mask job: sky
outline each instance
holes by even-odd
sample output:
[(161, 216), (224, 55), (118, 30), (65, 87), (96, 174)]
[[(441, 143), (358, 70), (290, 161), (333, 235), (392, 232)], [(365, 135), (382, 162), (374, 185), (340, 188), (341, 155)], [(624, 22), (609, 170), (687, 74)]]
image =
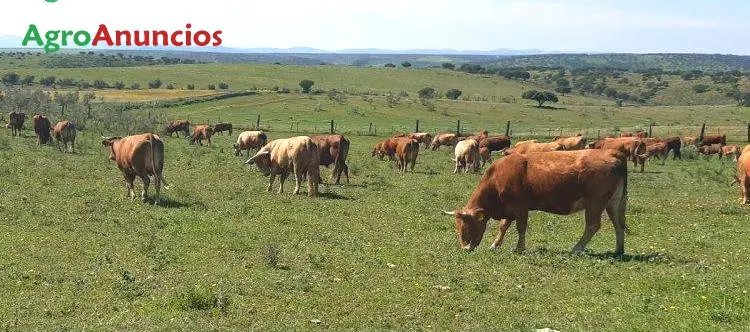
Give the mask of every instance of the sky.
[(498, 49), (532, 49), (569, 52), (613, 52), (644, 53), (648, 52), (750, 54), (750, 1), (642, 0), (532, 0), (528, 1), (476, 0), (379, 0), (375, 1), (343, 0), (243, 0), (186, 1), (182, 0), (58, 0), (51, 4), (44, 0), (1, 0), (4, 14), (0, 24), (0, 35), (24, 36), (30, 24), (34, 24), (43, 32), (49, 30), (86, 30), (94, 34), (99, 24), (105, 24), (112, 30), (184, 30), (186, 22), (192, 24), (192, 30), (222, 30), (222, 46), (238, 48), (271, 47), (275, 48), (310, 47), (333, 51), (352, 48), (489, 50)]

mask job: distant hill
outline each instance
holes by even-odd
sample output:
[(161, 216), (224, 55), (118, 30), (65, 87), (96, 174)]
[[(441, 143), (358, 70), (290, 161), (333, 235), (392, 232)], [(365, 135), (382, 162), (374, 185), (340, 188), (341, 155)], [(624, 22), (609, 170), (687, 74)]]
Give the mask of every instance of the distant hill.
[(547, 54), (545, 55), (513, 56), (499, 58), (486, 62), (485, 66), (508, 67), (562, 67), (568, 69), (593, 68), (615, 68), (633, 71), (654, 68), (659, 68), (666, 71), (700, 70), (709, 72), (735, 70), (750, 71), (750, 56), (715, 54)]

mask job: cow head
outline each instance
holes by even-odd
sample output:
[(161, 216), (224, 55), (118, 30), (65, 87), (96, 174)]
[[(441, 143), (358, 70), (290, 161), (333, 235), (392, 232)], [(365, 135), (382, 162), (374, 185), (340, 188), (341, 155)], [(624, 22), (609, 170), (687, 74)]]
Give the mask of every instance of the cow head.
[(262, 149), (252, 157), (244, 163), (250, 165), (255, 164), (264, 176), (270, 175), (271, 171), (271, 166), (270, 151)]
[(235, 154), (236, 156), (240, 156), (241, 154), (241, 150), (239, 145), (235, 143), (234, 145), (233, 143), (233, 146), (235, 150)]
[(443, 211), (443, 213), (454, 216), (458, 238), (461, 248), (467, 250), (472, 250), (479, 245), (486, 229), (488, 218), (483, 208), (469, 210), (464, 209), (451, 212)]
[(116, 142), (122, 139), (122, 137), (116, 137), (118, 136), (112, 137), (108, 137), (102, 136), (102, 146), (109, 147), (110, 151), (110, 160), (115, 160), (114, 145)]

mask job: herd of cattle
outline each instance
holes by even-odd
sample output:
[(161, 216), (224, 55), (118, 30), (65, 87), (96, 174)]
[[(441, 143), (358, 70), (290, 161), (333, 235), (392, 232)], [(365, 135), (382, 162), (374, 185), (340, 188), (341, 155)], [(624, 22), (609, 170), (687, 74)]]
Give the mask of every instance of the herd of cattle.
[[(464, 136), (451, 133), (436, 134), (416, 133), (397, 135), (376, 144), (371, 154), (383, 160), (385, 156), (396, 163), (399, 172), (413, 171), (422, 145), (425, 149), (436, 150), (443, 146), (453, 147), (454, 172), (478, 172), (487, 162), (491, 162), (468, 202), (462, 209), (446, 213), (454, 216), (460, 245), (463, 249), (473, 250), (481, 241), (489, 219), (500, 221), (500, 231), (491, 248), (499, 248), (509, 226), (515, 221), (519, 235), (516, 250), (523, 251), (529, 211), (536, 210), (565, 215), (585, 209), (586, 230), (572, 251), (582, 251), (600, 226), (602, 214), (605, 210), (615, 226), (617, 254), (624, 252), (624, 235), (627, 230), (625, 215), (627, 200), (627, 162), (632, 161), (643, 173), (645, 160), (658, 157), (663, 165), (671, 151), (674, 159), (681, 159), (681, 147), (695, 145), (699, 152), (706, 155), (732, 156), (737, 163), (738, 172), (734, 180), (740, 184), (743, 204), (750, 200), (750, 144), (741, 150), (737, 145), (726, 145), (726, 136), (675, 137), (652, 138), (642, 133), (622, 133), (620, 137), (606, 137), (590, 142), (585, 136), (556, 137), (550, 142), (527, 140), (511, 144), (511, 138), (503, 135), (491, 136), (485, 130), (476, 135)], [(351, 142), (341, 135), (300, 136), (269, 141), (264, 131), (245, 131), (240, 133), (234, 146), (236, 157), (246, 152), (245, 164), (256, 165), (262, 174), (269, 177), (267, 191), (271, 190), (276, 177), (280, 178), (279, 193), (283, 192), (283, 184), (291, 172), (295, 175), (295, 194), (299, 194), (301, 182), (308, 180), (308, 196), (316, 196), (320, 182), (319, 166), (334, 166), (330, 181), (339, 184), (343, 174), (349, 183), (347, 159)], [(127, 197), (135, 198), (133, 181), (138, 177), (143, 181), (142, 199), (146, 202), (151, 175), (155, 182), (154, 202), (158, 203), (161, 186), (167, 186), (164, 176), (164, 144), (160, 137), (151, 133), (121, 137), (102, 137), (102, 145), (110, 149), (110, 159), (116, 162), (126, 181)], [(76, 131), (74, 124), (68, 121), (60, 121), (53, 127), (44, 115), (34, 115), (33, 123), (38, 145), (51, 144), (53, 136), (60, 150), (74, 151)], [(165, 131), (166, 135), (180, 134), (201, 146), (204, 139), (210, 145), (213, 134), (227, 132), (232, 136), (232, 124), (195, 125), (191, 136), (189, 120), (170, 121)], [(10, 112), (8, 125), (14, 137), (20, 134), (25, 118), (25, 113)], [(504, 157), (492, 162), (492, 152), (502, 152)], [(257, 150), (251, 158), (250, 150)]]

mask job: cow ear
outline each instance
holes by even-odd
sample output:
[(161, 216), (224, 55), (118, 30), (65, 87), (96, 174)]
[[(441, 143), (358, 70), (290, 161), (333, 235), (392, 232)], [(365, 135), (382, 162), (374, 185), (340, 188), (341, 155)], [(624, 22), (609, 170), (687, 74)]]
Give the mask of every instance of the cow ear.
[(484, 220), (485, 218), (485, 209), (481, 208), (479, 208), (471, 211), (471, 213), (472, 215), (477, 217), (480, 220)]

